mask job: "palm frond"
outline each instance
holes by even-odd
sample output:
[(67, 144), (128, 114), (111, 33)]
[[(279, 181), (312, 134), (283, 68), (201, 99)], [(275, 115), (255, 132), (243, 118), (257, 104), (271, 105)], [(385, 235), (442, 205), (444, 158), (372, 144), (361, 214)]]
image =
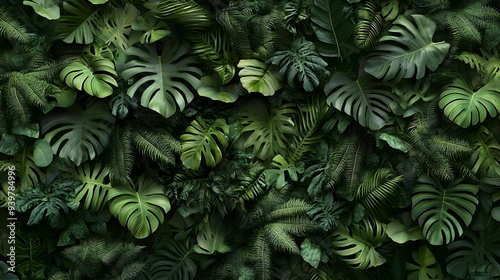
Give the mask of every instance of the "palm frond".
[(364, 50), (368, 50), (372, 48), (378, 41), (381, 33), (383, 29), (383, 20), (381, 15), (379, 11), (380, 7), (378, 1), (374, 0), (369, 0), (359, 7), (357, 12), (358, 16), (358, 21), (355, 28), (354, 33), (354, 42), (356, 46)]

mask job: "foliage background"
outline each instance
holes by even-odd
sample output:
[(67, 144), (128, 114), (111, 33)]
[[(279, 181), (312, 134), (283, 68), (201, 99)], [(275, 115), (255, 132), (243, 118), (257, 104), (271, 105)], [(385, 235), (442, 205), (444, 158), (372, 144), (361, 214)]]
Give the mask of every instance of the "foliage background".
[[(16, 245), (17, 262), (15, 275), (7, 272), (5, 262), (0, 262), (2, 279), (448, 279), (492, 279), (500, 277), (500, 123), (500, 2), (485, 0), (249, 0), (3, 0), (0, 10), (0, 169), (2, 219), (7, 219), (7, 169), (16, 166), (16, 199), (18, 214)], [(8, 255), (7, 228), (1, 228), (1, 255)]]

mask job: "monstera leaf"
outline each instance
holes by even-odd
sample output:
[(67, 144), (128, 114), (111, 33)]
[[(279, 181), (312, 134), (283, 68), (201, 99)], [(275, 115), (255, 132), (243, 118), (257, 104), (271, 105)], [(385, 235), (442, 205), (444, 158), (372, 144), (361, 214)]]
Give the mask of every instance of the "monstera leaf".
[(196, 253), (210, 255), (216, 253), (214, 252), (225, 253), (231, 251), (231, 248), (225, 244), (226, 233), (224, 232), (224, 228), (220, 221), (216, 220), (211, 222), (206, 223), (202, 230), (197, 236), (197, 243), (194, 247), (194, 250)]
[(436, 24), (430, 19), (422, 15), (411, 15), (411, 19), (400, 15), (394, 22), (393, 27), (389, 30), (389, 34), (384, 36), (380, 39), (380, 43), (368, 57), (365, 68), (366, 72), (376, 77), (385, 81), (399, 81), (404, 78), (413, 78), (420, 79), (424, 77), (426, 68), (432, 71), (436, 70), (444, 59), (451, 45), (444, 42), (433, 42), (432, 38), (436, 29)]
[(147, 263), (148, 264), (151, 277), (146, 279), (159, 280), (167, 279), (174, 280), (192, 280), (196, 275), (198, 268), (192, 257), (193, 253), (187, 240), (184, 242), (177, 242), (173, 239), (167, 241), (165, 245), (165, 249), (160, 250), (150, 257), (148, 258)]
[(140, 31), (144, 32), (140, 38), (140, 42), (143, 44), (151, 44), (163, 38), (171, 33), (167, 26), (165, 22), (154, 18), (148, 13), (146, 13), (136, 18), (134, 22), (132, 22), (131, 26), (133, 30)]
[(339, 71), (331, 77), (331, 79), (324, 90), (327, 95), (327, 103), (331, 106), (351, 116), (363, 126), (374, 130), (378, 130), (387, 124), (391, 118), (390, 111), (391, 113), (390, 105), (395, 99), (394, 95), (386, 88), (382, 84), (375, 81), (367, 75), (362, 75), (358, 80), (354, 81), (346, 74)]
[(83, 60), (80, 58), (70, 64), (61, 71), (60, 78), (69, 86), (76, 89), (84, 91), (90, 95), (102, 98), (109, 96), (113, 93), (113, 86), (117, 87), (118, 85), (115, 79), (117, 75), (113, 62), (105, 58), (98, 56), (85, 56)]
[(222, 154), (229, 144), (226, 135), (229, 135), (229, 128), (224, 119), (218, 119), (210, 125), (208, 124), (200, 117), (193, 121), (187, 129), (185, 134), (181, 135), (182, 149), (181, 159), (184, 165), (189, 168), (194, 170), (198, 170), (200, 166), (202, 158), (203, 158), (206, 165), (213, 167), (222, 160)]
[(122, 8), (118, 9), (114, 9), (111, 13), (107, 13), (103, 20), (104, 24), (104, 28), (102, 28), (100, 33), (97, 36), (97, 41), (102, 45), (107, 45), (112, 44), (116, 49), (118, 55), (122, 55), (128, 46), (128, 35), (130, 34), (132, 22), (137, 18), (140, 13), (140, 11), (131, 4), (127, 4)]
[(258, 92), (266, 96), (271, 96), (275, 94), (275, 92), (281, 88), (281, 83), (279, 78), (271, 71), (269, 66), (262, 62), (258, 60), (254, 59), (242, 59), (238, 64), (238, 68), (242, 68), (239, 73), (240, 80), (244, 88), (250, 92)]
[(234, 102), (238, 99), (239, 95), (237, 89), (237, 85), (233, 84), (228, 85), (224, 86), (221, 81), (217, 78), (213, 78), (212, 76), (205, 76), (201, 78), (201, 86), (197, 89), (198, 95), (209, 98), (213, 100), (221, 101), (225, 103), (230, 103)]
[(350, 14), (345, 12), (346, 10), (342, 5), (340, 0), (315, 0), (311, 10), (311, 16), (312, 26), (316, 35), (320, 42), (325, 43), (318, 46), (318, 51), (321, 55), (329, 57), (341, 57), (341, 45), (348, 40), (354, 29), (354, 22), (349, 18)]
[(245, 143), (244, 148), (253, 147), (253, 153), (262, 159), (268, 159), (273, 158), (277, 153), (286, 154), (287, 142), (287, 138), (297, 133), (292, 120), (288, 115), (295, 113), (294, 105), (290, 103), (284, 104), (278, 108), (268, 108), (269, 104), (263, 104), (257, 100), (252, 100), (253, 102), (248, 103), (247, 108), (243, 114), (242, 124), (245, 125), (241, 133), (252, 132)]
[(102, 12), (87, 1), (73, 0), (63, 1), (63, 8), (66, 14), (62, 16), (58, 22), (56, 29), (56, 34), (60, 34), (61, 39), (66, 43), (91, 44), (99, 32), (99, 27), (102, 26)]
[(81, 102), (67, 109), (55, 110), (43, 118), (41, 123), (43, 132), (47, 141), (51, 144), (53, 152), (60, 157), (71, 160), (78, 165), (86, 161), (94, 158), (104, 150), (109, 140), (109, 135), (111, 131), (110, 124), (114, 123), (114, 116), (109, 112), (109, 108), (106, 102), (90, 98), (85, 102)]
[(27, 6), (31, 6), (37, 14), (49, 20), (55, 20), (60, 18), (60, 11), (59, 6), (56, 0), (31, 0), (27, 1), (23, 1), (23, 4)]
[(444, 110), (444, 114), (451, 120), (458, 125), (465, 128), (484, 122), (488, 115), (495, 117), (500, 111), (500, 82), (490, 82), (482, 87), (475, 91), (471, 84), (461, 79), (457, 79), (441, 94), (440, 98), (439, 107)]
[(407, 263), (405, 268), (409, 271), (408, 276), (408, 280), (421, 280), (442, 279), (441, 272), (437, 264), (437, 261), (430, 250), (425, 246), (421, 246), (418, 251), (413, 251), (412, 253), (413, 259), (416, 264), (412, 263)]
[(463, 229), (462, 224), (467, 226), (471, 223), (478, 201), (475, 195), (478, 191), (478, 186), (474, 185), (461, 183), (461, 179), (450, 183), (447, 187), (443, 187), (440, 183), (426, 174), (422, 174), (418, 179), (418, 183), (414, 189), (412, 199), (412, 209), (411, 213), (413, 220), (417, 221), (422, 228), (425, 238), (433, 245), (440, 245), (447, 244), (463, 234)]
[(449, 253), (448, 257), (446, 258), (447, 266), (447, 271), (454, 276), (463, 279), (480, 279), (478, 278), (468, 278), (467, 274), (471, 275), (471, 271), (474, 266), (479, 265), (488, 264), (488, 268), (491, 278), (486, 279), (494, 279), (500, 276), (500, 243), (499, 224), (495, 222), (490, 222), (490, 224), (486, 230), (481, 231), (477, 234), (472, 232), (466, 232), (463, 240), (459, 240), (452, 243), (447, 246)]
[(154, 232), (164, 220), (164, 214), (170, 210), (170, 202), (163, 192), (163, 186), (154, 180), (147, 177), (143, 174), (134, 182), (128, 178), (128, 184), (120, 184), (109, 190), (108, 199), (110, 202), (109, 208), (111, 213), (119, 220), (122, 226), (127, 226), (130, 231), (135, 238), (141, 239), (145, 238)]
[(141, 105), (157, 112), (167, 118), (174, 114), (178, 106), (181, 111), (194, 97), (192, 91), (197, 89), (200, 85), (200, 81), (197, 77), (201, 75), (201, 70), (193, 64), (197, 61), (192, 57), (183, 57), (189, 50), (189, 46), (167, 41), (163, 47), (163, 52), (159, 56), (153, 46), (147, 46), (147, 52), (135, 47), (131, 47), (127, 49), (127, 57), (133, 59), (125, 64), (125, 70), (121, 73), (125, 80), (130, 80), (133, 76), (136, 81), (128, 90), (128, 95), (132, 96), (137, 95), (141, 95)]
[(333, 239), (334, 251), (342, 260), (355, 269), (362, 270), (381, 265), (387, 261), (381, 254), (376, 251), (376, 248), (386, 239), (387, 235), (386, 236), (384, 225), (377, 221), (373, 220), (363, 220), (363, 223), (354, 227), (351, 233), (349, 231), (344, 225), (340, 225), (333, 233)]
[(107, 201), (108, 192), (111, 188), (109, 177), (110, 172), (109, 167), (105, 166), (100, 162), (93, 164), (87, 162), (71, 171), (71, 177), (80, 181), (81, 183), (81, 189), (75, 197), (75, 201), (83, 205), (84, 209), (88, 209), (92, 212), (97, 212), (101, 210)]
[(494, 132), (483, 126), (482, 126), (476, 134), (475, 137), (476, 138), (474, 152), (472, 153), (470, 162), (474, 165), (472, 167), (472, 171), (481, 176), (493, 178), (500, 178), (500, 141), (497, 137)]

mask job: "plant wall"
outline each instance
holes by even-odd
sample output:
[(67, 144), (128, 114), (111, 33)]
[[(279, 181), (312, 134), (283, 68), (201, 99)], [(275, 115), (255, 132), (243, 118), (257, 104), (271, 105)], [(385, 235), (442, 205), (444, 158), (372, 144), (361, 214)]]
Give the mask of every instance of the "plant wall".
[[(500, 2), (487, 0), (24, 0), (4, 0), (0, 8), (0, 168), (2, 219), (7, 221), (8, 171), (15, 166), (17, 224), (15, 273), (9, 273), (6, 263), (0, 262), (3, 277), (10, 279), (174, 279), (492, 279), (500, 277)], [(9, 254), (8, 229), (2, 225), (1, 255)]]

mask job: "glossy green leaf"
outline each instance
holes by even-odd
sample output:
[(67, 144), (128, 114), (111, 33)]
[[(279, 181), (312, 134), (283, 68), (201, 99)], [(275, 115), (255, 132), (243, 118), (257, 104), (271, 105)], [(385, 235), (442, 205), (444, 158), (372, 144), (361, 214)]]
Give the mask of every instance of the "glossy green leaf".
[(30, 0), (28, 1), (23, 1), (23, 4), (27, 6), (31, 6), (37, 14), (49, 20), (55, 20), (60, 18), (60, 9), (58, 4), (57, 1), (53, 0)]
[(217, 79), (216, 79), (211, 76), (205, 76), (201, 78), (201, 86), (197, 89), (198, 95), (209, 98), (213, 100), (220, 101), (227, 103), (231, 103), (235, 102), (238, 98), (239, 94), (237, 90), (237, 85), (234, 84), (225, 86)]
[(35, 164), (39, 167), (46, 167), (51, 163), (53, 159), (53, 155), (54, 155), (50, 145), (45, 139), (37, 139), (34, 144), (33, 153), (33, 159)]
[(279, 78), (270, 70), (270, 66), (258, 60), (254, 59), (243, 59), (238, 63), (238, 67), (241, 68), (238, 75), (242, 84), (244, 88), (250, 92), (258, 92), (266, 96), (271, 96), (275, 94), (275, 92), (281, 88), (281, 82)]
[(386, 228), (388, 237), (396, 243), (403, 244), (409, 241), (414, 241), (424, 239), (421, 228), (417, 226), (407, 229), (402, 223), (397, 220), (393, 220), (388, 224)]

